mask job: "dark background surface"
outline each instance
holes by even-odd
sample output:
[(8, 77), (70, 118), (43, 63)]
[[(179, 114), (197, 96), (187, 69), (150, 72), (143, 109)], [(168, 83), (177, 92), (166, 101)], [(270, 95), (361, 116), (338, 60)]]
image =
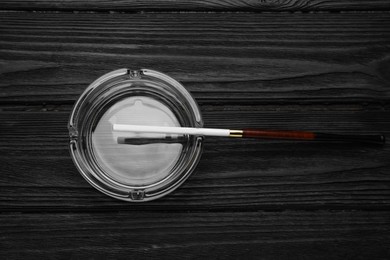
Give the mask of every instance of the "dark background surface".
[(184, 185), (168, 196), (152, 202), (135, 204), (115, 200), (95, 190), (78, 173), (69, 156), (67, 122), (74, 101), (92, 81), (109, 71), (124, 67), (133, 69), (146, 68), (162, 71), (182, 82), (198, 101), (207, 127), (291, 129), (347, 133), (383, 133), (390, 139), (390, 1), (174, 1), (12, 1), (2, 1), (0, 19), (0, 258), (150, 258), (335, 259), (390, 259), (390, 146), (378, 147), (365, 145), (312, 143), (308, 142), (207, 139), (203, 156), (197, 169)]

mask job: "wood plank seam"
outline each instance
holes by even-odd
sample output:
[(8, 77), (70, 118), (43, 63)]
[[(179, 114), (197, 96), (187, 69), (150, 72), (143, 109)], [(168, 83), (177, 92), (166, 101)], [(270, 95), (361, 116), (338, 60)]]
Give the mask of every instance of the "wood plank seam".
[(152, 10), (148, 9), (142, 10), (122, 10), (100, 9), (99, 10), (93, 9), (86, 9), (88, 10), (80, 9), (59, 9), (51, 8), (53, 9), (45, 8), (30, 9), (28, 8), (8, 9), (0, 6), (0, 13), (38, 13), (46, 14), (51, 13), (56, 14), (60, 13), (69, 14), (180, 14), (198, 14), (207, 14), (211, 13), (222, 14), (234, 14), (238, 13), (259, 14), (281, 14), (322, 14), (326, 13), (333, 14), (337, 13), (346, 14), (351, 13), (355, 14), (374, 13), (390, 13), (390, 3), (388, 8), (384, 8), (369, 10), (371, 9), (365, 10), (320, 10), (253, 10), (248, 9), (240, 10), (199, 10), (195, 11), (189, 10)]
[(39, 1), (26, 0), (22, 1), (16, 0), (7, 0), (2, 2), (2, 10), (51, 11), (108, 11), (135, 12), (154, 11), (158, 12), (165, 11), (222, 11), (271, 12), (296, 11), (304, 12), (317, 11), (324, 11), (335, 12), (342, 11), (377, 10), (390, 10), (390, 5), (389, 1), (383, 0), (358, 0), (360, 1), (344, 0), (339, 1), (333, 0), (248, 0), (242, 1), (220, 0), (184, 0), (180, 1), (164, 0), (138, 1), (140, 0), (114, 1), (106, 1), (102, 0), (90, 1), (83, 0), (79, 1), (66, 0), (62, 1), (38, 0)]

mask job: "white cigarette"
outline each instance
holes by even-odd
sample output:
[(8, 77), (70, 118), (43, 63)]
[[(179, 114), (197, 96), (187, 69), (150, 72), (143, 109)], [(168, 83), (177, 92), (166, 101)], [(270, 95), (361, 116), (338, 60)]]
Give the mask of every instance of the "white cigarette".
[(151, 133), (172, 134), (193, 135), (212, 136), (216, 136), (227, 137), (232, 136), (234, 130), (224, 129), (202, 128), (178, 127), (173, 127), (153, 126), (135, 125), (113, 124), (113, 130), (122, 132), (145, 133)]

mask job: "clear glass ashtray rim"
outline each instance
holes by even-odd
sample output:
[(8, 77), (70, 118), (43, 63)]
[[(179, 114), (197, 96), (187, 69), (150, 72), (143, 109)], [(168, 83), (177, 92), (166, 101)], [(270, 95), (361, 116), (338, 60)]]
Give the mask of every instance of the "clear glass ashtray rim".
[(136, 71), (132, 71), (128, 69), (121, 69), (106, 74), (94, 81), (84, 92), (76, 103), (69, 120), (70, 147), (72, 160), (73, 160), (80, 173), (93, 187), (110, 196), (121, 200), (139, 202), (153, 200), (161, 197), (171, 192), (178, 187), (192, 174), (198, 163), (203, 150), (203, 136), (193, 136), (195, 144), (189, 161), (181, 171), (180, 174), (176, 174), (170, 181), (171, 175), (163, 179), (157, 184), (167, 182), (166, 185), (150, 185), (143, 187), (133, 187), (129, 186), (121, 187), (114, 185), (95, 173), (84, 160), (82, 152), (80, 150), (80, 143), (77, 143), (78, 132), (76, 131), (79, 129), (77, 117), (83, 107), (84, 102), (88, 101), (88, 97), (94, 93), (94, 90), (108, 81), (127, 77), (135, 79), (141, 79), (144, 74), (148, 78), (155, 78), (162, 81), (176, 90), (183, 94), (186, 103), (193, 114), (192, 122), (194, 127), (202, 127), (203, 123), (199, 107), (191, 95), (180, 83), (163, 73), (147, 69), (143, 69)]

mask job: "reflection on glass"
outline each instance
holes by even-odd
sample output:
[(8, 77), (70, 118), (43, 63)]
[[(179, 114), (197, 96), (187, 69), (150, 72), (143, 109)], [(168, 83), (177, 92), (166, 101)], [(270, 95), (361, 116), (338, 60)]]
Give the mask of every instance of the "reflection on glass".
[[(156, 100), (145, 96), (133, 96), (120, 101), (116, 103), (106, 111), (99, 121), (92, 135), (93, 148), (98, 164), (108, 176), (121, 183), (125, 183), (135, 185), (146, 185), (157, 182), (167, 176), (178, 160), (182, 150), (183, 145), (178, 142), (159, 142), (140, 145), (122, 144), (118, 142), (118, 138), (141, 139), (145, 137), (151, 137), (146, 134), (141, 134), (117, 132), (112, 131), (112, 124), (129, 124), (159, 126), (180, 126), (178, 120), (168, 107)], [(155, 135), (156, 138), (163, 138)]]

